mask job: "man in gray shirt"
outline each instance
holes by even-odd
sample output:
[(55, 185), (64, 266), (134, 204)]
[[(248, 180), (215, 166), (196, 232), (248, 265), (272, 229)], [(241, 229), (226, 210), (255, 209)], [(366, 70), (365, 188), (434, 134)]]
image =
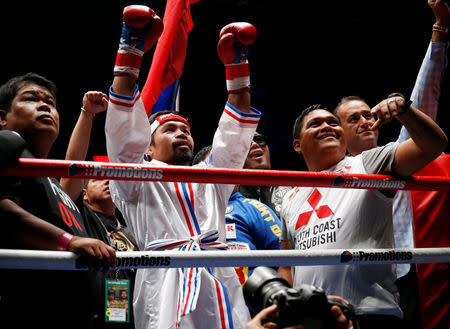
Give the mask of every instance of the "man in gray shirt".
[[(356, 157), (346, 157), (346, 145), (341, 124), (338, 117), (320, 105), (310, 106), (298, 117), (294, 125), (293, 147), (297, 153), (302, 154), (309, 170), (350, 173), (411, 175), (437, 157), (446, 147), (447, 139), (442, 130), (428, 117), (406, 102), (404, 98), (397, 96), (382, 101), (371, 110), (377, 117), (380, 122), (386, 122), (395, 117), (404, 125), (411, 135), (411, 139), (399, 144), (372, 149)], [(343, 189), (298, 187), (285, 194), (281, 210), (282, 230), (282, 249), (314, 249), (369, 248), (393, 248), (394, 244), (392, 226), (392, 194), (375, 190)], [(395, 284), (395, 265), (354, 266), (341, 265), (337, 266), (296, 267), (293, 275), (290, 267), (280, 267), (280, 274), (295, 286), (301, 283), (311, 284), (323, 288), (327, 294), (342, 296), (355, 306), (361, 328), (378, 327), (387, 323), (396, 323), (398, 328), (402, 326), (402, 313), (398, 305), (398, 296)]]

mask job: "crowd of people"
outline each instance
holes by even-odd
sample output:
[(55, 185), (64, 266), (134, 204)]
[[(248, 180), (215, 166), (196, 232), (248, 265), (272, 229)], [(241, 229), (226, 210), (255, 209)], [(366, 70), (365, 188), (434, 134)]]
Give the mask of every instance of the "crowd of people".
[[(242, 287), (254, 271), (252, 267), (154, 268), (116, 270), (116, 251), (140, 251), (163, 250), (196, 251), (216, 240), (218, 249), (239, 250), (387, 249), (423, 247), (448, 245), (446, 214), (449, 196), (443, 191), (417, 193), (408, 191), (278, 186), (258, 186), (181, 182), (139, 181), (7, 176), (0, 179), (0, 214), (5, 230), (1, 248), (70, 251), (80, 256), (88, 271), (13, 270), (0, 268), (0, 322), (10, 328), (26, 328), (37, 325), (53, 328), (134, 328), (141, 329), (196, 328), (268, 328), (264, 319), (278, 310), (276, 305), (260, 310), (252, 309), (245, 300)], [(251, 46), (257, 38), (257, 28), (248, 22), (231, 23), (223, 27), (218, 37), (217, 54), (225, 69), (227, 97), (211, 145), (194, 153), (194, 139), (187, 115), (176, 111), (152, 112), (146, 102), (146, 85), (140, 90), (137, 84), (144, 54), (152, 50), (163, 32), (163, 20), (150, 8), (141, 4), (124, 7), (121, 33), (109, 96), (99, 91), (86, 92), (66, 152), (65, 160), (86, 160), (96, 113), (106, 112), (105, 130), (107, 161), (155, 166), (191, 165), (201, 168), (272, 169), (269, 145), (258, 125), (263, 113), (252, 107), (250, 77)], [(308, 171), (409, 176), (419, 173), (448, 175), (449, 157), (443, 154), (448, 142), (446, 134), (436, 123), (442, 78), (447, 66), (448, 30), (450, 23), (450, 8), (445, 0), (427, 0), (436, 20), (432, 28), (432, 37), (410, 97), (394, 91), (372, 107), (357, 95), (344, 96), (332, 109), (318, 103), (299, 110), (297, 119), (292, 124), (292, 147), (305, 161)], [(418, 266), (414, 264), (346, 265), (334, 266), (281, 266), (275, 268), (292, 288), (305, 284), (323, 289), (326, 295), (352, 307), (357, 317), (350, 320), (338, 306), (332, 306), (330, 312), (336, 328), (446, 328), (450, 320), (448, 312), (448, 264)], [(60, 130), (55, 84), (36, 72), (10, 78), (0, 88), (0, 171), (15, 163), (20, 158), (47, 158)], [(378, 145), (379, 127), (396, 119), (402, 126), (398, 139), (382, 146)], [(423, 286), (426, 281), (434, 285), (434, 295)]]

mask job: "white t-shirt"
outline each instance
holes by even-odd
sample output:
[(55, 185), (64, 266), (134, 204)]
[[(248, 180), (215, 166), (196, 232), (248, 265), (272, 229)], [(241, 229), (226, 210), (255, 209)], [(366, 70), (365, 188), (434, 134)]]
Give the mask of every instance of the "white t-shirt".
[[(281, 210), (282, 230), (282, 240), (288, 240), (293, 249), (304, 250), (313, 249), (394, 248), (392, 221), (392, 199), (385, 195), (394, 192), (386, 191), (354, 189), (299, 187), (285, 194)], [(327, 266), (297, 266), (294, 270), (294, 286), (301, 284), (309, 284), (322, 288), (329, 295), (337, 295), (346, 299), (354, 306), (357, 314), (388, 314), (403, 317), (398, 304), (398, 297), (395, 281), (395, 265), (386, 265), (349, 265)], [(397, 144), (368, 150), (355, 157), (346, 157), (334, 166), (323, 171), (334, 172), (368, 174), (390, 174)]]

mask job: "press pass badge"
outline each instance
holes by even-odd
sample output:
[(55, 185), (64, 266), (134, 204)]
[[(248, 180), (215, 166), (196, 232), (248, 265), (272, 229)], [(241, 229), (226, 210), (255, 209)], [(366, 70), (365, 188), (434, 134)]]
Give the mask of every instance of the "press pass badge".
[(130, 322), (129, 315), (130, 299), (129, 301), (130, 291), (130, 284), (128, 280), (122, 280), (118, 281), (112, 280), (106, 280), (105, 289), (106, 289), (105, 312), (105, 322)]
[(227, 243), (229, 250), (237, 250), (246, 251), (251, 250), (251, 249), (248, 243), (237, 241), (227, 241)]

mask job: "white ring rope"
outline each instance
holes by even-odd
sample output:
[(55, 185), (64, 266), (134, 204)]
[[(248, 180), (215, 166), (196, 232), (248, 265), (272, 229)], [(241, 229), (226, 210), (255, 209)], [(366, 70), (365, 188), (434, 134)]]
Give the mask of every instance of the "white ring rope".
[[(422, 176), (399, 179), (386, 175), (372, 175), (260, 170), (216, 168), (203, 169), (182, 166), (162, 167), (155, 167), (133, 164), (109, 163), (37, 159), (20, 159), (18, 164), (0, 172), (0, 176), (36, 176), (159, 181), (184, 181), (188, 180), (192, 182), (228, 184), (235, 183), (254, 185), (314, 186), (318, 187), (405, 190), (409, 189), (450, 191), (450, 177), (434, 177)], [(450, 262), (450, 248), (418, 248), (414, 249), (359, 249), (285, 250), (213, 251), (179, 252), (175, 251), (117, 252), (118, 265), (116, 269), (143, 268), (212, 267), (269, 266), (300, 266), (323, 265), (356, 264), (433, 263)], [(78, 256), (70, 252), (27, 250), (10, 250), (2, 249), (0, 253), (0, 268), (23, 269), (85, 270), (78, 260)]]
[[(354, 265), (408, 263), (445, 263), (450, 262), (450, 248), (416, 248), (414, 249), (328, 249), (304, 251), (300, 250), (262, 250), (240, 251), (147, 251), (117, 252), (117, 269), (200, 267), (235, 267), (248, 266), (252, 267), (261, 266), (302, 266), (325, 265)], [(7, 269), (35, 269), (58, 270), (86, 270), (74, 253), (57, 251), (24, 250), (2, 249), (0, 253), (0, 268)]]

